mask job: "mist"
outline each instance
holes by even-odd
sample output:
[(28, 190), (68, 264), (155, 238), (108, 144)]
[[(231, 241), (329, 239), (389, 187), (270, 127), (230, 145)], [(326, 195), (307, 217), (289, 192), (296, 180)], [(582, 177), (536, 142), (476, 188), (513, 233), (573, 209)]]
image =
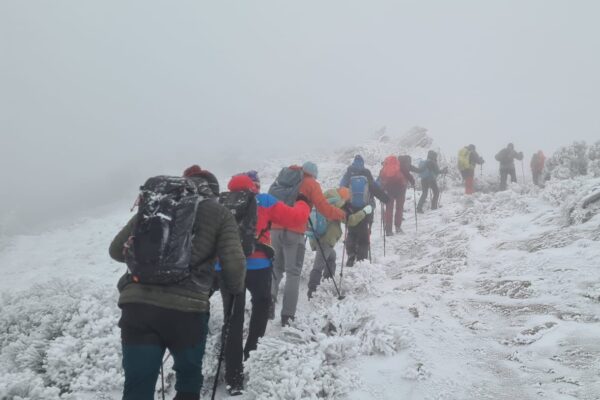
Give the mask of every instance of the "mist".
[(248, 2), (68, 1), (54, 2), (7, 0), (0, 3), (0, 177), (4, 187), (0, 201), (0, 232), (29, 232), (42, 222), (131, 198), (146, 177), (163, 173), (178, 174), (194, 162), (223, 176), (256, 167), (264, 159), (356, 144), (384, 125), (390, 134), (401, 134), (414, 125), (425, 126), (438, 145), (450, 153), (472, 142), (488, 160), (510, 141), (527, 155), (542, 148), (547, 154), (574, 140), (600, 140), (600, 28), (597, 22), (600, 3), (593, 1), (450, 1), (412, 1)]

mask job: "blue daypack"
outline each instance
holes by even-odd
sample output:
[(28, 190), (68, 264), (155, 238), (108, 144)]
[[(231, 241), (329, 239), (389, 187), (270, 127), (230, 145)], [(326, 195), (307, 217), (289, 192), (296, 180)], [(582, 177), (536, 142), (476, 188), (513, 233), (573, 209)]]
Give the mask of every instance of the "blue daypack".
[(309, 238), (315, 238), (319, 238), (326, 234), (328, 226), (328, 220), (320, 213), (314, 208), (311, 212), (310, 217), (309, 228), (306, 234)]
[(420, 172), (419, 173), (419, 177), (423, 180), (430, 180), (435, 178), (434, 174), (432, 172), (428, 167), (428, 165), (427, 160), (421, 160), (419, 164), (419, 168)]
[(370, 200), (369, 183), (367, 177), (360, 175), (362, 176), (354, 176), (350, 178), (351, 205), (355, 209), (362, 208), (369, 204)]

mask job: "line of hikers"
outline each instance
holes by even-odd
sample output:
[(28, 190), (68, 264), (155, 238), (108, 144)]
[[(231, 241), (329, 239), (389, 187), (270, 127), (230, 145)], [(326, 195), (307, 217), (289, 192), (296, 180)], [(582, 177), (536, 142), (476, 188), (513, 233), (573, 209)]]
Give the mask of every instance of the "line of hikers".
[[(288, 326), (295, 318), (307, 238), (316, 255), (309, 279), (307, 296), (310, 301), (322, 279), (334, 278), (336, 270), (336, 245), (343, 236), (347, 261), (342, 268), (370, 258), (370, 240), (376, 199), (381, 202), (384, 234), (402, 233), (403, 212), (408, 184), (415, 186), (414, 172), (419, 175), (423, 190), (415, 210), (422, 213), (430, 189), (432, 193), (431, 209), (437, 209), (440, 193), (436, 179), (449, 171), (438, 166), (436, 151), (429, 151), (427, 158), (414, 167), (410, 156), (387, 156), (376, 180), (360, 155), (356, 155), (336, 188), (323, 192), (318, 181), (318, 167), (312, 162), (283, 168), (267, 193), (260, 193), (261, 183), (257, 171), (251, 171), (233, 176), (227, 185), (228, 191), (221, 193), (218, 181), (213, 174), (195, 165), (185, 170), (182, 177), (161, 176), (150, 178), (142, 187), (136, 203), (138, 211), (112, 241), (109, 251), (113, 259), (127, 264), (127, 270), (118, 283), (123, 362), (125, 377), (123, 399), (152, 399), (166, 349), (174, 359), (176, 400), (198, 399), (203, 384), (202, 361), (205, 349), (210, 308), (209, 299), (216, 290), (220, 291), (224, 308), (223, 344), (227, 389), (231, 395), (242, 394), (244, 378), (243, 364), (265, 333), (269, 319), (274, 319), (280, 284), (285, 275), (280, 314), (282, 326)], [(484, 163), (471, 144), (460, 151), (458, 165), (465, 181), (466, 193), (472, 193), (475, 165)], [(243, 341), (246, 289), (250, 292), (252, 304), (247, 339)], [(501, 159), (523, 159), (510, 145)], [(501, 171), (515, 179), (514, 164), (507, 161)], [(344, 236), (341, 223), (347, 225)]]

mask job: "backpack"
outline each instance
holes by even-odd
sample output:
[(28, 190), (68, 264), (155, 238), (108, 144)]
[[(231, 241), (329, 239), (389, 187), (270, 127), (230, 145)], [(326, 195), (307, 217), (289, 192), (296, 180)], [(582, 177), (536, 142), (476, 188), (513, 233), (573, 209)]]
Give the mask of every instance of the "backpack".
[(293, 206), (298, 196), (300, 187), (303, 181), (304, 175), (303, 170), (299, 168), (286, 167), (281, 170), (276, 179), (269, 189), (268, 193), (272, 195), (279, 200), (290, 206)]
[(464, 171), (470, 169), (471, 167), (470, 159), (471, 151), (466, 147), (460, 150), (458, 154), (458, 168), (460, 171)]
[(419, 173), (419, 177), (423, 180), (429, 180), (435, 178), (434, 174), (432, 172), (429, 168), (429, 166), (427, 160), (421, 160), (419, 164), (419, 168), (420, 172)]
[(257, 203), (255, 194), (246, 190), (242, 191), (225, 192), (220, 194), (219, 203), (229, 210), (235, 218), (238, 225), (239, 233), (244, 254), (247, 258), (255, 251), (256, 241), (257, 207)]
[(396, 156), (389, 156), (384, 159), (383, 167), (380, 173), (381, 180), (384, 185), (395, 184), (406, 185), (406, 180), (404, 176), (401, 171), (400, 162)]
[(148, 179), (141, 189), (138, 202), (137, 220), (133, 228), (133, 232), (126, 245), (125, 260), (128, 267), (128, 271), (134, 282), (153, 284), (171, 284), (186, 278), (190, 275), (193, 229), (196, 217), (197, 205), (205, 198), (199, 193), (198, 188), (194, 182), (186, 178), (178, 177), (159, 176)]
[(369, 182), (367, 177), (361, 175), (359, 176), (354, 176), (350, 178), (351, 205), (355, 209), (362, 208), (369, 204), (371, 198), (369, 188)]
[(407, 155), (402, 155), (397, 157), (399, 161), (401, 166), (401, 168), (404, 171), (409, 171), (412, 163), (412, 159), (411, 156)]
[(315, 209), (311, 210), (310, 218), (309, 227), (306, 234), (309, 238), (320, 238), (326, 234), (328, 226), (328, 220), (320, 213)]

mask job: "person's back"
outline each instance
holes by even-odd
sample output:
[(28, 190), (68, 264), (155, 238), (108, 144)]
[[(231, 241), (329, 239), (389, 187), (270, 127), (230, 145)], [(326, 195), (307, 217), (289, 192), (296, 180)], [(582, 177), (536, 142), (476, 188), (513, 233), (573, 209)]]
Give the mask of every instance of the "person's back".
[[(123, 364), (125, 372), (124, 399), (136, 398), (153, 398), (155, 386), (164, 351), (169, 348), (178, 368), (176, 389), (179, 395), (198, 400), (202, 382), (201, 368), (210, 310), (209, 299), (214, 277), (214, 262), (218, 256), (223, 267), (223, 282), (231, 293), (238, 294), (244, 290), (245, 264), (236, 223), (230, 212), (212, 199), (214, 195), (204, 180), (196, 179), (200, 193), (204, 199), (198, 204), (193, 226), (193, 235), (188, 277), (179, 281), (167, 284), (153, 284), (138, 282), (127, 272), (119, 281), (119, 305), (123, 311), (119, 324), (122, 332), (123, 354)], [(120, 262), (125, 262), (125, 250), (139, 221), (136, 214), (116, 236), (110, 245), (109, 252), (112, 258)]]
[(496, 155), (496, 159), (500, 164), (500, 190), (505, 190), (507, 187), (507, 179), (509, 175), (513, 183), (517, 182), (516, 172), (515, 168), (514, 159), (523, 160), (523, 152), (515, 152), (513, 143), (509, 143), (507, 147), (503, 149)]
[[(285, 273), (286, 277), (281, 312), (281, 320), (282, 326), (287, 326), (294, 319), (297, 305), (301, 271), (303, 266), (305, 249), (305, 232), (307, 228), (308, 217), (300, 224), (283, 225), (279, 223), (273, 223), (271, 232), (273, 248), (275, 253), (273, 267), (273, 281), (271, 291), (274, 305), (278, 297), (279, 285)], [(330, 220), (339, 221), (344, 219), (345, 215), (343, 211), (329, 204), (322, 192), (321, 185), (317, 182), (318, 168), (313, 162), (305, 162), (302, 167), (289, 167), (298, 168), (303, 172), (303, 178), (298, 189), (298, 198), (305, 201)], [(274, 319), (274, 306), (270, 317)]]
[(437, 183), (437, 176), (441, 173), (447, 173), (447, 167), (442, 172), (440, 169), (437, 160), (437, 153), (433, 151), (428, 152), (427, 160), (424, 161), (420, 171), (421, 177), (422, 193), (417, 206), (417, 212), (423, 213), (423, 207), (427, 198), (430, 189), (433, 193), (431, 209), (434, 210), (438, 208), (439, 190)]
[(484, 159), (477, 154), (475, 145), (471, 144), (459, 150), (458, 159), (458, 168), (465, 183), (465, 194), (470, 195), (474, 193), (474, 185), (475, 169), (476, 165), (483, 165)]

